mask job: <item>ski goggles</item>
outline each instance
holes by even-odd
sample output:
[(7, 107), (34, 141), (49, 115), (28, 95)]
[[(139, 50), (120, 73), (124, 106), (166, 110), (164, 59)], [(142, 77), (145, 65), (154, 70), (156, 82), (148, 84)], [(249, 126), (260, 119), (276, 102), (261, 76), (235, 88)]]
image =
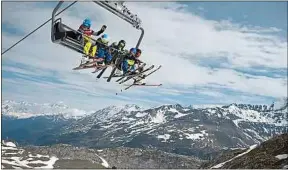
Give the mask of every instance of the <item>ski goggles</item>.
[(105, 39), (106, 38), (101, 38), (101, 42), (104, 44), (108, 44), (109, 40)]
[(83, 27), (84, 26), (88, 28), (92, 27), (91, 26), (91, 24), (87, 23), (83, 23)]

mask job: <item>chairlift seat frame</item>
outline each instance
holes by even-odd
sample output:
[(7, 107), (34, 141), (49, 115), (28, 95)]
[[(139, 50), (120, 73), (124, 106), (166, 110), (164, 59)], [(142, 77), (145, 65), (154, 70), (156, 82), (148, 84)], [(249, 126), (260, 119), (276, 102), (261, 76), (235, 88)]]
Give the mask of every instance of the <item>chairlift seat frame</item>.
[[(63, 3), (64, 1), (61, 0), (54, 9), (52, 13), (51, 37), (51, 39), (52, 43), (56, 43), (66, 47), (79, 53), (84, 54), (83, 51), (84, 43), (72, 38), (67, 35), (67, 32), (72, 32), (75, 34), (79, 34), (83, 35), (84, 34), (68, 26), (63, 23), (61, 18), (59, 18), (55, 19), (56, 13), (59, 9)], [(138, 22), (138, 26), (133, 19), (132, 19), (113, 7), (109, 6), (109, 4), (104, 2), (105, 1), (91, 1), (93, 2), (108, 10), (110, 12), (116, 15), (129, 23), (134, 27), (137, 29), (141, 30), (141, 34), (136, 46), (137, 49), (139, 47), (141, 42), (144, 35), (144, 29), (140, 27)], [(93, 44), (97, 43), (95, 39), (91, 38), (91, 43)]]

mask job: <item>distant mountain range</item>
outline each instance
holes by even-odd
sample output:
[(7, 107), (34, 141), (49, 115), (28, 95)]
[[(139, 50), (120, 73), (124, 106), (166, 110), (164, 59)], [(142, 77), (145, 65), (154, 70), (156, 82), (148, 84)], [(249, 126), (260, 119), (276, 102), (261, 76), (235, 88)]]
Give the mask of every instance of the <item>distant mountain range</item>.
[(72, 109), (62, 104), (47, 104), (43, 105), (24, 102), (6, 101), (2, 102), (2, 138), (12, 138), (22, 145), (31, 144), (35, 145), (70, 144), (76, 146), (92, 147), (97, 149), (123, 147), (145, 149), (155, 149), (171, 153), (192, 156), (207, 160), (211, 160), (216, 155), (220, 152), (226, 149), (245, 148), (265, 141), (276, 135), (288, 132), (288, 107), (287, 98), (279, 104), (277, 102), (277, 107), (262, 105), (238, 104), (233, 104), (222, 106), (206, 107), (185, 107), (178, 104), (174, 105), (165, 105), (148, 109), (143, 109), (136, 105), (126, 105), (122, 107), (111, 106), (94, 112), (87, 113), (76, 109)]

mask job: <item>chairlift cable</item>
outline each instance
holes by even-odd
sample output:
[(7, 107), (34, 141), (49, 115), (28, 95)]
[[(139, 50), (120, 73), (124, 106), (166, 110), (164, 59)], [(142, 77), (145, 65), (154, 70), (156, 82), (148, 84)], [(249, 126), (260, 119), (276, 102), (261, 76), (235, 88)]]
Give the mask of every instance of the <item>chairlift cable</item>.
[[(36, 29), (32, 31), (24, 37), (10, 47), (0, 54), (2, 55), (11, 49), (19, 43), (28, 37), (42, 27), (50, 21), (53, 19), (51, 18), (45, 22), (41, 25), (36, 28)], [(73, 5), (78, 1), (76, 1), (74, 2), (68, 6), (58, 13), (57, 12), (56, 16), (60, 14)]]

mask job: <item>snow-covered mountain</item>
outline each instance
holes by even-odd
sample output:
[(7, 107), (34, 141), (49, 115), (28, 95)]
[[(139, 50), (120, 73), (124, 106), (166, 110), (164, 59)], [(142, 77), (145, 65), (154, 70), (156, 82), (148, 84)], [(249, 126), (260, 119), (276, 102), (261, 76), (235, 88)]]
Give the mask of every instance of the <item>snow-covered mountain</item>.
[(19, 118), (28, 118), (40, 116), (50, 116), (52, 115), (61, 116), (64, 118), (68, 119), (72, 118), (77, 119), (92, 113), (95, 111), (90, 111), (88, 112), (74, 108), (71, 108), (61, 102), (53, 104), (46, 103), (42, 104), (25, 102), (24, 101), (18, 102), (10, 100), (4, 100), (6, 101), (2, 101), (2, 114), (8, 116)]
[(80, 146), (85, 146), (101, 148), (108, 148), (121, 146), (139, 148), (154, 148), (169, 152), (187, 155), (194, 155), (206, 159), (220, 150), (228, 148), (244, 148), (251, 145), (260, 143), (274, 136), (288, 131), (287, 101), (282, 103), (284, 104), (275, 111), (272, 107), (263, 105), (233, 104), (225, 106), (216, 106), (207, 108), (199, 107), (184, 107), (178, 104), (174, 105), (165, 105), (148, 109), (144, 109), (134, 105), (126, 105), (122, 107), (111, 106), (100, 110), (94, 113), (85, 115), (81, 118), (71, 120), (60, 127), (55, 128), (51, 127), (49, 133), (42, 133), (35, 144), (43, 145), (46, 144), (65, 143)]

